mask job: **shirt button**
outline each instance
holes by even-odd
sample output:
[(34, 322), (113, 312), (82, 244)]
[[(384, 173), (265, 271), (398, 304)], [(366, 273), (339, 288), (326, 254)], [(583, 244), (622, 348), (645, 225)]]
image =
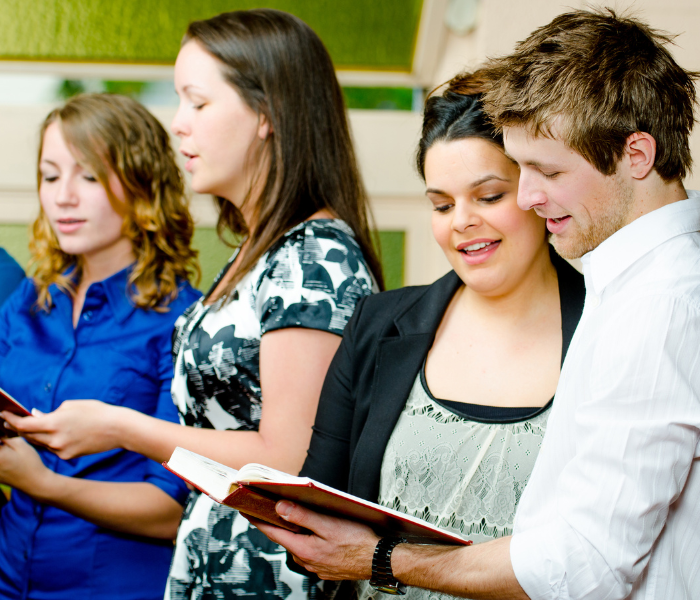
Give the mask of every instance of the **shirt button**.
[(593, 308), (597, 308), (600, 304), (600, 300), (599, 296), (592, 296), (590, 300), (590, 306)]
[(52, 385), (49, 381), (45, 386), (45, 391), (49, 393), (52, 388)]
[(83, 320), (86, 321), (90, 321), (93, 315), (92, 311), (86, 311), (83, 315)]

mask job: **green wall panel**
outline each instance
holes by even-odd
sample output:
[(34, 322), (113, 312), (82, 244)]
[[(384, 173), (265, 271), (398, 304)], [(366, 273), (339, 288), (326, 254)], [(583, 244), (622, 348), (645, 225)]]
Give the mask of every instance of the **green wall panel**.
[(262, 2), (251, 0), (168, 0), (123, 0), (110, 2), (96, 0), (0, 0), (0, 57), (8, 59), (172, 63), (176, 57), (180, 40), (189, 21), (210, 17), (224, 11), (255, 8), (263, 6), (288, 11), (302, 18), (321, 36), (337, 67), (410, 70), (422, 4), (422, 0), (273, 0)]
[[(216, 235), (215, 228), (196, 228), (193, 246), (199, 250), (199, 257), (202, 275), (199, 287), (203, 292), (207, 291), (216, 275), (232, 254), (232, 249), (221, 242)], [(380, 231), (379, 236), (381, 247), (381, 254), (387, 288), (392, 289), (403, 286), (404, 277), (405, 235), (403, 231)], [(0, 246), (6, 249), (25, 269), (29, 261), (28, 238), (28, 229), (27, 225), (0, 224)]]
[(405, 232), (401, 231), (378, 231), (379, 237), (381, 259), (385, 281), (386, 290), (401, 288), (404, 284), (405, 252)]
[(399, 110), (410, 111), (413, 107), (413, 90), (409, 88), (363, 87), (343, 87), (342, 90), (346, 105), (348, 109)]
[(20, 225), (12, 224), (0, 224), (0, 247), (3, 247), (25, 270), (29, 261), (30, 255), (28, 247), (29, 231), (29, 226), (24, 224)]

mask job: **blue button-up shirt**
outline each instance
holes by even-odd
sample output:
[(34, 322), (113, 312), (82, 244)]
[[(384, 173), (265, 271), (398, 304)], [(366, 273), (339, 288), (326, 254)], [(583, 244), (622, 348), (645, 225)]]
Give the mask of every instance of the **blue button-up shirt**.
[[(89, 287), (77, 326), (72, 328), (72, 300), (54, 285), (50, 287), (55, 307), (48, 313), (35, 309), (36, 295), (32, 280), (27, 278), (0, 310), (0, 386), (26, 406), (50, 413), (67, 399), (98, 399), (111, 404), (125, 406), (174, 423), (179, 418), (169, 392), (172, 375), (171, 338), (175, 318), (200, 295), (186, 283), (166, 314), (135, 308), (126, 295), (127, 269)], [(138, 537), (105, 529), (56, 508), (36, 502), (29, 496), (16, 490), (0, 514), (0, 597), (4, 599), (60, 600), (119, 599), (162, 599), (173, 545), (171, 541)], [(49, 468), (62, 475), (100, 481), (152, 483), (183, 504), (187, 494), (185, 485), (158, 464), (138, 454), (119, 449), (65, 461), (42, 448), (40, 457)]]

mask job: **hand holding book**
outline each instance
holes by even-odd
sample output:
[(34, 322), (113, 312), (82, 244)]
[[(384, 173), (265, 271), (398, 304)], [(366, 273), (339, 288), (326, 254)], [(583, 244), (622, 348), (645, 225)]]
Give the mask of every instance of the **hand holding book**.
[(380, 538), (369, 526), (353, 521), (318, 513), (297, 504), (284, 500), (277, 503), (277, 511), (289, 524), (293, 524), (312, 535), (299, 535), (255, 519), (248, 519), (273, 541), (285, 547), (299, 565), (323, 579), (331, 580), (358, 579), (370, 579), (373, 552)]

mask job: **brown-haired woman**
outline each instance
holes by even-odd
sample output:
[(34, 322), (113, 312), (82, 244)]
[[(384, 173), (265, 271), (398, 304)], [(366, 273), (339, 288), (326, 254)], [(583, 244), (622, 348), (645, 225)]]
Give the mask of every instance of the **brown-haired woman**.
[[(49, 413), (71, 398), (97, 398), (104, 404), (175, 422), (178, 416), (169, 396), (173, 370), (169, 345), (176, 317), (199, 296), (186, 281), (197, 269), (195, 252), (190, 248), (193, 228), (183, 191), (183, 183), (165, 129), (141, 105), (123, 96), (87, 95), (74, 98), (49, 114), (42, 126), (38, 165), (40, 213), (34, 224), (31, 242), (34, 272), (7, 301), (0, 312), (0, 385), (36, 414)], [(53, 598), (160, 598), (166, 579), (175, 535), (188, 490), (147, 458), (121, 449), (67, 461), (44, 449), (36, 450), (19, 437), (0, 442), (0, 481), (14, 488), (0, 519), (0, 597), (9, 599), (29, 597)], [(3, 412), (2, 417), (21, 426), (19, 419)], [(43, 446), (49, 441), (37, 435), (34, 441)]]
[[(320, 39), (298, 18), (270, 9), (227, 13), (190, 25), (175, 65), (175, 83), (181, 102), (171, 128), (179, 137), (194, 191), (216, 195), (221, 211), (219, 231), (236, 233), (245, 240), (204, 298), (189, 309), (176, 326), (173, 395), (186, 428), (161, 423), (134, 412), (105, 407), (109, 413), (89, 421), (84, 409), (79, 420), (88, 426), (50, 424), (53, 443), (69, 456), (121, 446), (163, 462), (179, 445), (236, 468), (253, 461), (296, 474), (305, 457), (322, 382), (346, 324), (358, 300), (381, 287), (381, 274), (368, 229), (366, 196), (358, 174), (341, 93), (331, 61)], [(193, 492), (181, 525), (167, 593), (171, 598), (228, 597), (241, 593), (270, 598), (307, 595), (304, 579), (286, 569), (283, 550), (268, 541), (235, 512)]]

